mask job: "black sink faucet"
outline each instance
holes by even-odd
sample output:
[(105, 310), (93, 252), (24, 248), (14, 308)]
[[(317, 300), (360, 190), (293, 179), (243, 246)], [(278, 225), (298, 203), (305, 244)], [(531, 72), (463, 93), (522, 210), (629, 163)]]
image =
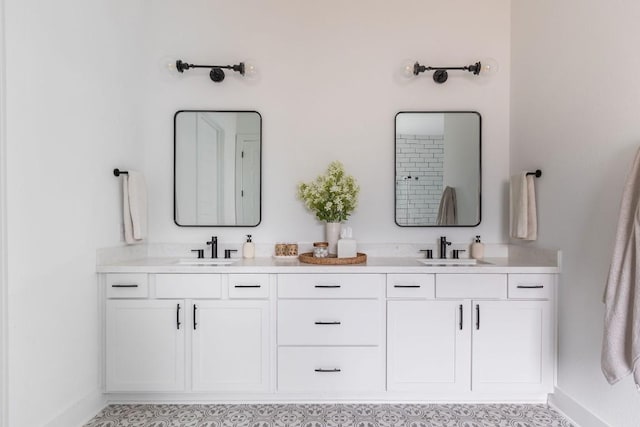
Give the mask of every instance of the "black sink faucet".
[(211, 245), (212, 246), (211, 251), (211, 259), (218, 258), (217, 252), (218, 248), (218, 245), (217, 236), (212, 236), (211, 241), (206, 241), (207, 245)]
[(451, 245), (451, 242), (448, 242), (446, 236), (441, 236), (440, 239), (440, 259), (445, 259), (447, 258), (446, 253), (446, 246)]

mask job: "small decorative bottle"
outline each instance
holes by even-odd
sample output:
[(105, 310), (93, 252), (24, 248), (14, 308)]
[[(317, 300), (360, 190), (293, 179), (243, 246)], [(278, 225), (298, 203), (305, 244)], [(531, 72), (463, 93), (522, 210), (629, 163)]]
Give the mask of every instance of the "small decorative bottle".
[(254, 258), (255, 254), (255, 244), (252, 240), (252, 236), (251, 235), (247, 235), (247, 239), (245, 243), (243, 245), (243, 257), (246, 258)]
[(470, 249), (470, 257), (479, 260), (484, 258), (484, 244), (480, 242), (480, 237), (478, 234), (475, 238), (475, 241), (471, 244)]

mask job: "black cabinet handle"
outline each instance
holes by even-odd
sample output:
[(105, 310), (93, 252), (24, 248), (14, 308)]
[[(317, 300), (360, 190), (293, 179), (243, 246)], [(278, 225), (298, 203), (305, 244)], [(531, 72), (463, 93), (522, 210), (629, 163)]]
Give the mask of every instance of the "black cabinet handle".
[(260, 285), (234, 285), (235, 288), (259, 288), (262, 286)]
[(459, 306), (459, 313), (460, 317), (459, 322), (459, 329), (462, 330), (463, 328), (463, 306), (461, 303)]
[(522, 289), (540, 289), (545, 287), (542, 285), (518, 285), (517, 288)]
[(394, 288), (419, 288), (422, 286), (418, 285), (394, 285)]
[(138, 286), (138, 284), (114, 284), (110, 286), (113, 288), (137, 288)]
[(341, 285), (315, 285), (315, 288), (341, 288)]
[(315, 372), (328, 373), (337, 373), (341, 372), (341, 369), (337, 368), (330, 369), (326, 369), (318, 368), (320, 369), (315, 369)]
[(331, 322), (316, 321), (315, 324), (318, 325), (339, 325), (342, 323), (339, 321), (329, 321)]
[(180, 304), (177, 304), (176, 317), (176, 322), (177, 328), (179, 331), (181, 323), (180, 320), (180, 311), (181, 307)]
[(195, 304), (193, 304), (193, 329), (196, 330), (197, 326), (196, 313), (197, 309), (197, 305)]
[(479, 304), (476, 304), (476, 329), (479, 330), (480, 328), (480, 308)]

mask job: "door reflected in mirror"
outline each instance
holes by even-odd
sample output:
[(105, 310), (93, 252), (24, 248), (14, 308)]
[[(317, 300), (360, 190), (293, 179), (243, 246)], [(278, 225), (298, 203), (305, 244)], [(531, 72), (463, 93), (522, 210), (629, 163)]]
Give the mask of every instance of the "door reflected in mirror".
[(254, 111), (209, 111), (181, 110), (174, 115), (174, 222), (180, 226), (257, 226), (261, 219), (261, 115)]
[(428, 227), (459, 226), (477, 226), (481, 219), (481, 118), (478, 112), (399, 112), (395, 119), (395, 223), (400, 226)]

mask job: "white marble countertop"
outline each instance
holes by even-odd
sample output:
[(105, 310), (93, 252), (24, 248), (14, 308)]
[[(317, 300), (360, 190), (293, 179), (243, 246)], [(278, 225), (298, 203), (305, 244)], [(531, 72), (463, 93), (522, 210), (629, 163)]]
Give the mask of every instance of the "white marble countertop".
[(500, 258), (487, 258), (474, 265), (452, 265), (442, 266), (424, 265), (415, 258), (411, 257), (368, 257), (366, 263), (354, 265), (319, 265), (303, 263), (295, 259), (291, 260), (282, 260), (265, 257), (251, 259), (233, 258), (237, 261), (231, 265), (222, 266), (190, 265), (179, 264), (179, 258), (164, 257), (160, 258), (147, 257), (97, 265), (97, 273), (539, 273), (556, 274), (560, 272), (558, 259), (543, 258), (535, 256), (530, 257), (517, 255)]

